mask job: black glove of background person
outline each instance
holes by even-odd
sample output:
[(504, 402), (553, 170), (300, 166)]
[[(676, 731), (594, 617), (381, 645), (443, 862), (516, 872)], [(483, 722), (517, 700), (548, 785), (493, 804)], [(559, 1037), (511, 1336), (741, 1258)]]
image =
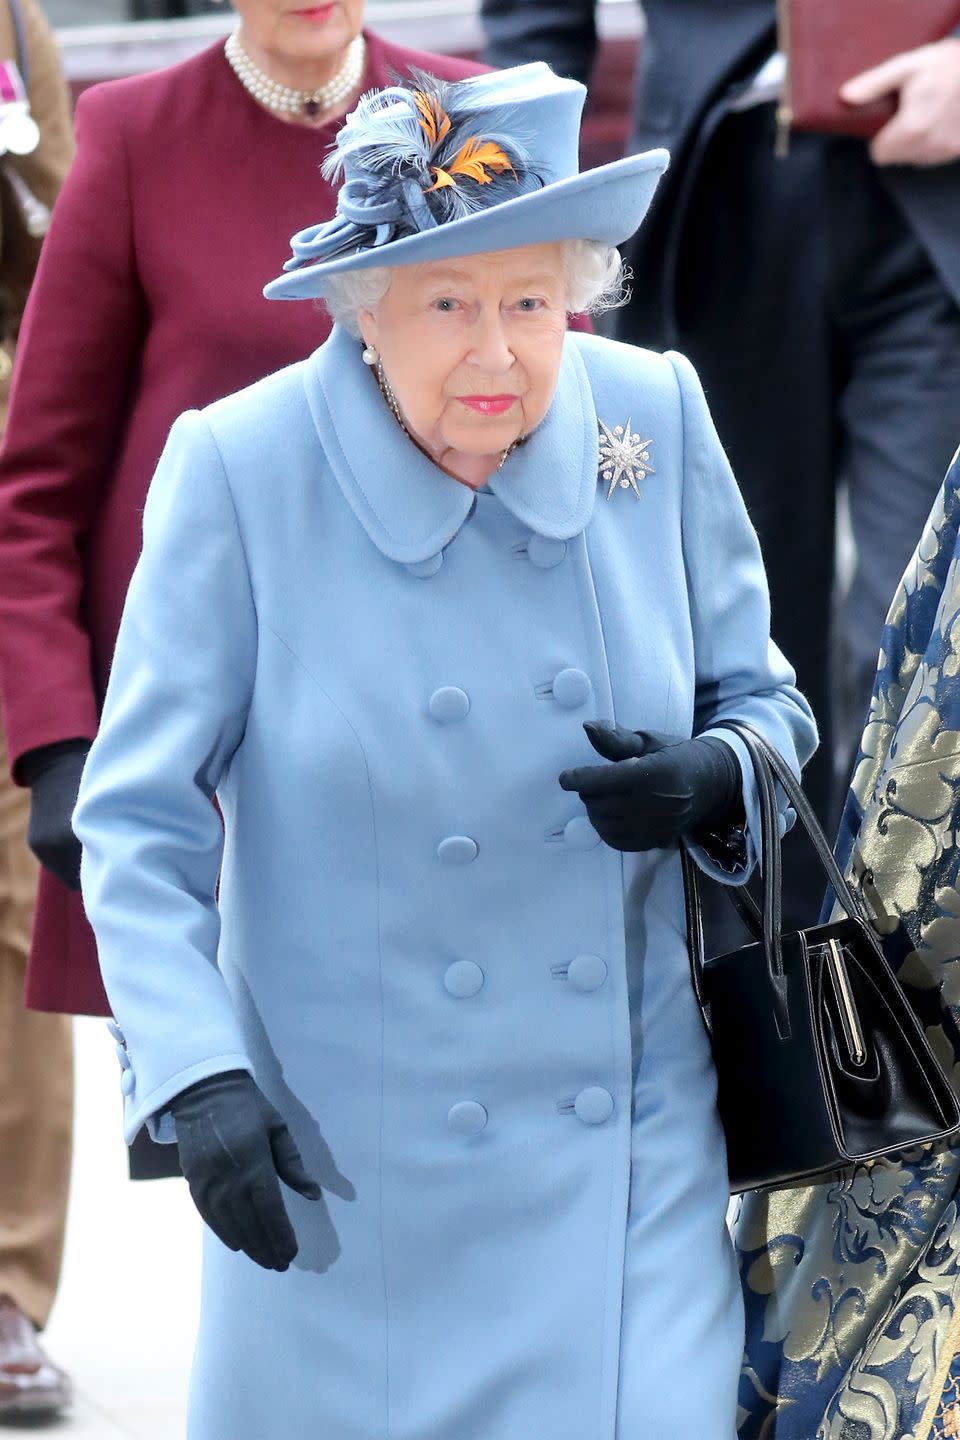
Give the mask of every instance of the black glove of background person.
[(27, 837), (29, 846), (40, 863), (64, 885), (73, 890), (80, 889), (81, 844), (74, 835), (71, 822), (78, 795), (82, 772), (91, 743), (86, 739), (72, 739), (31, 750), (20, 759), (20, 774), (31, 791), (31, 806)]
[(672, 743), (662, 738), (599, 722), (588, 722), (583, 727), (594, 749), (611, 764), (586, 766), (564, 771), (558, 779), (563, 790), (578, 792), (594, 827), (609, 847), (628, 852), (665, 848), (702, 827), (724, 828), (737, 818), (742, 802), (742, 779), (739, 763), (732, 748), (717, 737), (699, 738)]
[(298, 1252), (297, 1241), (284, 1204), (278, 1178), (309, 1200), (319, 1200), (322, 1191), (306, 1172), (299, 1151), (284, 1121), (246, 1071), (231, 1071), (197, 1082), (172, 1100), (169, 1107), (174, 1117), (181, 1167), (195, 1204), (204, 1221), (230, 1250), (241, 1251), (263, 1268), (285, 1272)]

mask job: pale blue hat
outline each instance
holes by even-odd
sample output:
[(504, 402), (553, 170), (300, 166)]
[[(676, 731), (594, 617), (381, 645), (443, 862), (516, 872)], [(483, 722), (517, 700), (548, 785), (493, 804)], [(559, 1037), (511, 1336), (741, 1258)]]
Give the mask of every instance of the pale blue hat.
[(339, 131), (336, 146), (323, 166), (329, 178), (342, 178), (335, 218), (295, 234), (284, 274), (264, 287), (268, 299), (296, 299), (323, 296), (326, 278), (347, 271), (413, 263), (577, 238), (619, 245), (635, 234), (670, 158), (665, 150), (652, 150), (581, 173), (578, 158), (581, 114), (587, 91), (577, 82), (558, 78), (545, 63), (536, 63), (447, 83), (417, 71), (410, 82), (365, 94)]

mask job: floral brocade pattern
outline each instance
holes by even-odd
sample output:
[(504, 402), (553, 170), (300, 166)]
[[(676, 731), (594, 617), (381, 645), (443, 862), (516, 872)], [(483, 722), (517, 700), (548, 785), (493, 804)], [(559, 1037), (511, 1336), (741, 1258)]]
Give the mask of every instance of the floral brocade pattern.
[[(812, 1186), (743, 1198), (735, 1235), (747, 1314), (747, 1342), (740, 1389), (739, 1436), (749, 1440), (960, 1440), (960, 1147), (935, 1153), (927, 1149), (846, 1172)], [(960, 628), (960, 457), (958, 452), (887, 619), (871, 706), (841, 824), (837, 855), (861, 893), (878, 933), (937, 1054), (960, 1085)]]

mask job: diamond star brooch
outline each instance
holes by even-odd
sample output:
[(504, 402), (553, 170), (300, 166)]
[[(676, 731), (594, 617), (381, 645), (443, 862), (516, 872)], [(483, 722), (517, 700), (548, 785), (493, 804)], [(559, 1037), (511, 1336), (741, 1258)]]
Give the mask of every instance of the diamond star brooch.
[(606, 499), (610, 499), (618, 486), (623, 489), (631, 488), (640, 499), (639, 481), (649, 475), (657, 473), (649, 463), (652, 440), (642, 440), (631, 429), (632, 421), (628, 419), (626, 426), (618, 425), (611, 429), (599, 420), (601, 434), (599, 450), (600, 460), (600, 473), (603, 479), (610, 482)]

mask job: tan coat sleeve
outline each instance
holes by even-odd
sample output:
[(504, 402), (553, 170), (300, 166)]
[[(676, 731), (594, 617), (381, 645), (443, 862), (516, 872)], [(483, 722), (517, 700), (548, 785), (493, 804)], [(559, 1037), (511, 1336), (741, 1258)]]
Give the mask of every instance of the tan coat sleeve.
[[(33, 195), (51, 209), (72, 161), (74, 149), (70, 94), (63, 73), (55, 37), (36, 0), (20, 0), (25, 25), (29, 70), (29, 95), (32, 114), (40, 130), (40, 141), (34, 153), (23, 157), (4, 155), (1, 166), (15, 168)], [(27, 232), (11, 190), (0, 169), (0, 305), (4, 356), (0, 353), (0, 434), (5, 423), (13, 349), (26, 301), (39, 258), (41, 240)], [(0, 60), (15, 59), (17, 54), (16, 35), (7, 0), (0, 0)]]

